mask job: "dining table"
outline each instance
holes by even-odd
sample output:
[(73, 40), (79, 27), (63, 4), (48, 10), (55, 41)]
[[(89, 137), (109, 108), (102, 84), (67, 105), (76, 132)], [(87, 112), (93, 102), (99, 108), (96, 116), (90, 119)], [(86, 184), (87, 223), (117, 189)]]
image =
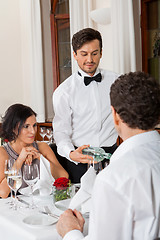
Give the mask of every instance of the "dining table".
[[(17, 204), (17, 210), (13, 209), (13, 206), (10, 205), (11, 199), (10, 197), (5, 199), (0, 199), (0, 239), (3, 240), (58, 240), (62, 239), (56, 230), (56, 222), (58, 221), (58, 217), (51, 216), (47, 214), (46, 209), (46, 205), (52, 214), (56, 214), (56, 216), (60, 216), (63, 211), (55, 207), (52, 194), (47, 196), (42, 196), (39, 194), (33, 196), (35, 208), (31, 209), (30, 207), (31, 201), (31, 196), (18, 195)], [(84, 235), (87, 235), (88, 231), (88, 222), (89, 218), (87, 216), (85, 220), (84, 231)], [(36, 224), (35, 221), (39, 221)], [(41, 220), (44, 219), (44, 222)]]

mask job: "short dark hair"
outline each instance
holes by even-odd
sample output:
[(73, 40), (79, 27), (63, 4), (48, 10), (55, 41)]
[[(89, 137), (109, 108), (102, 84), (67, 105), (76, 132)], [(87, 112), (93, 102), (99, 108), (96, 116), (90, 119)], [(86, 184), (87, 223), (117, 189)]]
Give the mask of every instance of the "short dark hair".
[(111, 104), (119, 115), (123, 122), (124, 122), (131, 128), (137, 128), (143, 130), (147, 130), (154, 129), (156, 125), (160, 122), (160, 85), (152, 77), (145, 73), (141, 72), (131, 72), (128, 74), (122, 75), (113, 83), (111, 87), (110, 94)]
[(77, 50), (81, 48), (84, 44), (93, 40), (97, 40), (96, 39), (99, 41), (100, 49), (100, 53), (102, 50), (102, 38), (100, 32), (91, 28), (87, 28), (83, 29), (73, 35), (72, 40), (73, 51), (76, 53), (77, 53)]
[[(1, 136), (3, 138), (8, 140), (9, 141), (15, 140), (19, 134), (27, 118), (33, 115), (36, 117), (37, 115), (31, 108), (22, 104), (15, 104), (13, 105), (12, 105), (6, 110), (5, 115), (2, 119)], [(18, 127), (18, 135), (16, 135), (14, 129), (15, 131), (16, 127)]]

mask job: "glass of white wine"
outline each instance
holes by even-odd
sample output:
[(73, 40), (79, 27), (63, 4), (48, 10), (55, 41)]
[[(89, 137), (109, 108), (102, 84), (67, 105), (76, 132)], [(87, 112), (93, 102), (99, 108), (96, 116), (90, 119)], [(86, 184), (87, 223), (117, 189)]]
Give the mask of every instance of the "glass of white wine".
[(39, 179), (39, 172), (38, 165), (36, 164), (28, 165), (27, 163), (25, 166), (24, 164), (23, 173), (23, 178), (27, 185), (31, 187), (31, 195), (32, 197), (31, 204), (30, 208), (35, 208), (35, 205), (33, 201), (33, 188), (35, 184), (36, 184)]
[[(4, 175), (5, 173), (6, 181), (9, 174), (10, 175), (14, 161), (12, 159), (9, 159), (5, 160)], [(9, 186), (11, 190), (11, 201), (8, 201), (7, 204), (10, 204), (12, 207), (14, 205), (13, 201), (13, 197), (12, 188)]]
[(17, 169), (16, 164), (14, 163), (11, 170), (8, 172), (7, 179), (8, 186), (14, 191), (15, 200), (14, 201), (14, 209), (17, 210), (17, 197), (16, 199), (17, 190), (21, 187), (22, 183), (22, 178), (21, 169)]

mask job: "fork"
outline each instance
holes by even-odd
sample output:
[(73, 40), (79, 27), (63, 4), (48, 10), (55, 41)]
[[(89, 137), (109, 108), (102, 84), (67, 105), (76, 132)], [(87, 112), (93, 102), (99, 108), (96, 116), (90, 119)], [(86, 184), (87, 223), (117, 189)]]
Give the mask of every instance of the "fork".
[(55, 214), (51, 213), (48, 213), (44, 211), (39, 210), (39, 213), (45, 214), (52, 217), (59, 219), (59, 216)]
[(57, 214), (51, 212), (49, 208), (47, 207), (49, 206), (44, 206), (45, 211), (40, 211), (43, 213), (56, 218), (60, 218), (59, 217)]

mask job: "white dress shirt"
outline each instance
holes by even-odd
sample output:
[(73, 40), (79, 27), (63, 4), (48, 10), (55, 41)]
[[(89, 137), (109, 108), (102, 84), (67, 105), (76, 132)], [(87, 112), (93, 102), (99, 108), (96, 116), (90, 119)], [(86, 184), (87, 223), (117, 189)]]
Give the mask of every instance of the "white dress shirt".
[[(152, 240), (157, 237), (160, 237), (160, 134), (156, 131), (151, 131), (136, 135), (124, 141), (114, 153), (111, 158), (111, 164), (99, 173), (96, 179), (93, 191), (92, 202), (89, 225), (89, 233), (86, 239), (93, 240)], [(64, 240), (77, 240), (84, 239), (83, 234), (77, 230), (73, 230), (65, 235)]]
[(70, 160), (69, 155), (72, 150), (75, 150), (74, 146), (80, 147), (85, 144), (89, 144), (94, 147), (99, 147), (103, 146), (107, 147), (111, 146), (116, 143), (117, 135), (114, 126), (111, 113), (110, 101), (109, 94), (111, 85), (115, 80), (118, 76), (117, 74), (104, 70), (97, 69), (95, 75), (101, 71), (102, 77), (102, 81), (98, 83), (94, 81), (87, 86), (85, 86), (84, 81), (84, 76), (89, 76), (81, 70), (79, 70), (82, 76), (77, 73), (75, 73), (63, 82), (55, 91), (53, 95), (53, 106), (55, 115), (54, 117), (53, 124), (54, 138), (57, 146), (57, 150), (60, 155)]

